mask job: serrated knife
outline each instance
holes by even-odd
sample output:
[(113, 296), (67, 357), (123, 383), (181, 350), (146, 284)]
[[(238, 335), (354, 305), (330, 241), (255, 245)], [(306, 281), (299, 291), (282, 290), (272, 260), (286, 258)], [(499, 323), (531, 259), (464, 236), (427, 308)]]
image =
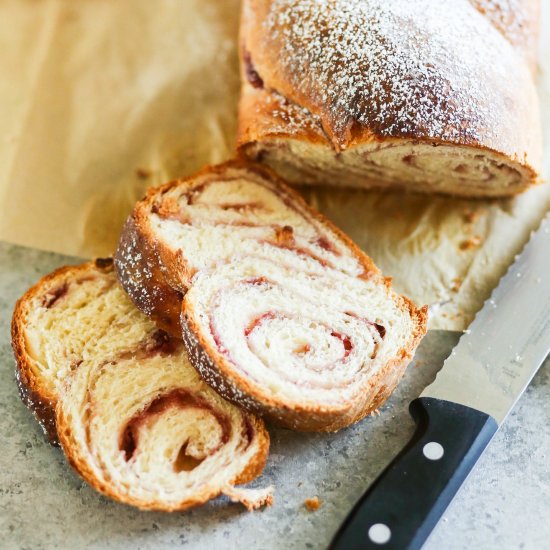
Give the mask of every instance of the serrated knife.
[(370, 487), (356, 505), (332, 541), (330, 548), (337, 550), (371, 549), (398, 550), (420, 548), (508, 414), (531, 380), (550, 350), (550, 214), (548, 214), (487, 301), (448, 358), (436, 378), (410, 406), (410, 412), (416, 422), (416, 429), (412, 439)]

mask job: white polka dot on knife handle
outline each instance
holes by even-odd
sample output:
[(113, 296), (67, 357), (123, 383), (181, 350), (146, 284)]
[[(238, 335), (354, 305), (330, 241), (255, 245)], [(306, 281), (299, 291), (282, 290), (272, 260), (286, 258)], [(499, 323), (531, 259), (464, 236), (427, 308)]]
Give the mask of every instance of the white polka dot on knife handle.
[(423, 453), (426, 458), (433, 461), (438, 460), (442, 458), (444, 454), (444, 449), (442, 445), (436, 442), (432, 441), (424, 445), (423, 449)]
[(368, 533), (369, 538), (373, 543), (382, 545), (388, 543), (391, 537), (391, 532), (390, 528), (386, 525), (381, 523), (376, 523), (378, 524), (374, 524), (369, 528)]

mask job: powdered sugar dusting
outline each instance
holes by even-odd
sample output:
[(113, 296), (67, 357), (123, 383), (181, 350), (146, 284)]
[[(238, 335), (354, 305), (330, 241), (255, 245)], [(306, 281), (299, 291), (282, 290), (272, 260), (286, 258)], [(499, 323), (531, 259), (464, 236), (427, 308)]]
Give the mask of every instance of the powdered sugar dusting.
[[(299, 96), (310, 98), (323, 118), (323, 125), (337, 145), (343, 148), (350, 138), (350, 129), (354, 121), (366, 126), (379, 135), (435, 138), (460, 143), (478, 143), (491, 138), (491, 134), (498, 125), (494, 102), (504, 102), (507, 98), (495, 93), (493, 84), (507, 80), (501, 58), (519, 57), (509, 42), (493, 26), (492, 22), (466, 0), (315, 0), (274, 0), (262, 25), (266, 48), (274, 46), (284, 73)], [(480, 66), (488, 70), (480, 79)]]
[(115, 259), (115, 264), (119, 273), (119, 279), (122, 283), (125, 289), (134, 301), (138, 302), (142, 312), (149, 316), (153, 313), (155, 301), (161, 298), (161, 294), (158, 290), (154, 283), (152, 269), (147, 258), (144, 259), (135, 234), (130, 232), (129, 236), (126, 241), (121, 243)]

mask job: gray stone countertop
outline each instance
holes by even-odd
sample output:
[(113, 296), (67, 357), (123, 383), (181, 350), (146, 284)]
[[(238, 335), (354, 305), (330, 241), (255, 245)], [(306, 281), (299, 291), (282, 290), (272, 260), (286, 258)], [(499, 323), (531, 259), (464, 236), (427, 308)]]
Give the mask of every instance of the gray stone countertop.
[[(423, 342), (401, 385), (382, 409), (380, 416), (372, 417), (336, 434), (304, 434), (270, 428), (272, 439), (271, 453), (264, 474), (252, 486), (276, 485), (274, 506), (263, 511), (249, 513), (241, 506), (220, 498), (198, 509), (185, 513), (165, 514), (139, 511), (104, 498), (89, 487), (69, 468), (62, 451), (47, 444), (37, 423), (18, 398), (9, 333), (11, 314), (16, 299), (42, 275), (65, 263), (76, 263), (75, 259), (0, 243), (0, 438), (0, 547), (4, 549), (20, 548), (97, 549), (239, 548), (258, 549), (290, 548), (294, 549), (325, 548), (348, 511), (368, 485), (411, 436), (414, 426), (406, 407), (433, 378), (459, 336), (455, 332), (431, 331)], [(425, 549), (550, 549), (550, 361), (547, 361), (510, 415), (426, 544)], [(308, 512), (302, 504), (305, 498), (317, 496), (324, 502), (317, 512)]]

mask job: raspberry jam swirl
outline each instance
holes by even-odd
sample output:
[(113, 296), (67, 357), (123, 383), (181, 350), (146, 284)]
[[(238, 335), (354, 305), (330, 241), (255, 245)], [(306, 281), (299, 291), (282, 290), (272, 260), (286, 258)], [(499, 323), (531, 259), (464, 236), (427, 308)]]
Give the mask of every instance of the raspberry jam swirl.
[[(150, 435), (147, 431), (154, 430), (157, 423), (162, 423), (162, 415), (170, 416), (182, 411), (187, 412), (185, 416), (181, 415), (182, 421), (187, 415), (190, 425), (194, 420), (210, 428), (210, 433), (215, 432), (218, 436), (215, 441), (210, 440), (206, 446), (197, 440), (197, 434), (191, 434), (182, 442), (178, 453), (173, 463), (175, 471), (191, 470), (198, 466), (208, 457), (213, 455), (230, 440), (232, 429), (230, 419), (223, 413), (217, 410), (207, 401), (182, 388), (177, 388), (158, 396), (129, 420), (121, 431), (119, 441), (119, 448), (123, 453), (126, 461), (132, 460), (141, 449), (140, 444), (147, 441)], [(247, 438), (250, 438), (247, 424), (245, 432)]]
[(338, 311), (333, 305), (309, 300), (294, 289), (279, 284), (265, 277), (256, 277), (227, 285), (216, 292), (209, 309), (209, 329), (219, 352), (250, 378), (268, 386), (273, 392), (300, 389), (303, 396), (309, 391), (333, 392), (357, 384), (361, 378), (369, 372), (376, 360), (386, 332), (385, 327), (354, 311)]

